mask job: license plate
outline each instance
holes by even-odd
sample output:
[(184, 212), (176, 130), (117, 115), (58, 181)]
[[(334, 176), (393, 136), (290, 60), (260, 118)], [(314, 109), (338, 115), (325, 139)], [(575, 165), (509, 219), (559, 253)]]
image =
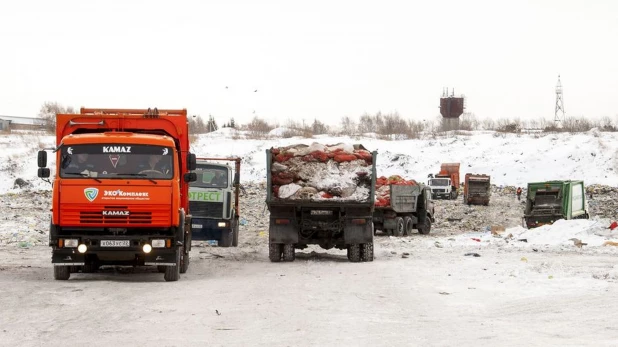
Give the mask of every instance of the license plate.
[(204, 226), (200, 224), (192, 224), (191, 227), (194, 228), (201, 228)]
[(100, 244), (101, 247), (129, 247), (130, 245), (130, 240), (102, 240)]
[(333, 211), (331, 210), (311, 210), (310, 215), (332, 215), (333, 213)]

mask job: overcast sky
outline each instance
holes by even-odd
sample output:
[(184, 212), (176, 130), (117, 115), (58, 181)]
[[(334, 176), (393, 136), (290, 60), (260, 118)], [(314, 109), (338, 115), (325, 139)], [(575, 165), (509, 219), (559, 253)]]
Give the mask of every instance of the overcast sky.
[(437, 119), (439, 100), (444, 87), (455, 88), (455, 94), (466, 94), (467, 110), (482, 118), (554, 119), (556, 77), (561, 74), (567, 116), (616, 119), (618, 88), (618, 0), (467, 1), (463, 0), (422, 1), (253, 0), (197, 1), (82, 1), (3, 1), (0, 5), (0, 115), (35, 116), (44, 101), (55, 101), (75, 107), (187, 108), (190, 114), (213, 115), (221, 123), (232, 117), (244, 124), (255, 115), (282, 124), (288, 119), (311, 121), (315, 118), (336, 125), (342, 116), (357, 117), (366, 112), (397, 112), (406, 119)]

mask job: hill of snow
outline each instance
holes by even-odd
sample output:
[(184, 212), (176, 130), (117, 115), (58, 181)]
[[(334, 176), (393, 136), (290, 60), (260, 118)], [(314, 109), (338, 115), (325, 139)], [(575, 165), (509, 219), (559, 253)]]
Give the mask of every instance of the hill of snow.
[[(395, 141), (381, 140), (368, 136), (356, 138), (321, 136), (312, 139), (300, 138), (287, 138), (249, 139), (232, 129), (224, 128), (212, 133), (198, 135), (193, 141), (191, 150), (199, 156), (239, 156), (243, 158), (241, 181), (264, 181), (266, 169), (266, 149), (275, 146), (284, 146), (297, 143), (309, 144), (316, 142), (325, 144), (348, 143), (359, 143), (371, 151), (377, 151), (378, 176), (387, 176), (395, 174), (425, 182), (428, 174), (438, 172), (442, 162), (461, 162), (461, 177), (466, 173), (483, 173), (491, 175), (492, 183), (498, 185), (522, 186), (528, 182), (558, 179), (582, 179), (588, 184), (618, 185), (618, 133), (592, 131), (579, 134), (557, 133), (509, 134), (484, 131), (462, 132), (441, 137)], [(0, 135), (0, 194), (13, 190), (15, 178), (21, 178), (33, 184), (35, 188), (50, 189), (51, 185), (36, 177), (37, 168), (36, 153), (40, 148), (53, 147), (55, 143), (54, 136), (35, 134)], [(49, 156), (52, 166), (54, 157)]]

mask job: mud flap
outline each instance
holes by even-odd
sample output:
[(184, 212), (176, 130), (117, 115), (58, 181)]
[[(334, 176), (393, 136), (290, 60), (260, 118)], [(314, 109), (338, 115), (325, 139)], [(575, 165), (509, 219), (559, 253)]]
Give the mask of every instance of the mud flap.
[(168, 250), (170, 251), (152, 253), (145, 255), (144, 260), (145, 260), (144, 265), (153, 265), (172, 266), (176, 265), (176, 252), (173, 250)]
[(373, 241), (373, 224), (371, 219), (367, 219), (367, 223), (359, 225), (350, 223), (350, 221), (346, 221), (344, 228), (344, 241), (346, 245), (355, 244), (361, 244), (368, 243)]
[(61, 252), (53, 251), (52, 254), (52, 261), (53, 265), (58, 266), (81, 266), (85, 265), (85, 256), (82, 254), (76, 252), (74, 253), (70, 251), (65, 252)]
[(279, 244), (295, 244), (299, 242), (299, 231), (297, 226), (293, 224), (275, 224), (274, 220), (271, 218), (269, 229), (269, 239), (270, 243)]

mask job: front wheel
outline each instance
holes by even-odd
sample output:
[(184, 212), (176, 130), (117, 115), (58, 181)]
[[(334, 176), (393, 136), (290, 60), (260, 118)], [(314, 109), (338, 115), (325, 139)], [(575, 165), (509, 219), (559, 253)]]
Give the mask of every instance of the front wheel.
[(232, 245), (233, 247), (237, 247), (238, 246), (239, 234), (239, 220), (237, 219), (235, 219), (233, 230), (233, 234)]
[(187, 272), (190, 264), (190, 254), (184, 251), (184, 249), (183, 247), (181, 254), (181, 259), (180, 263), (181, 263), (180, 269), (180, 273), (182, 274)]
[(222, 230), (221, 233), (221, 237), (218, 244), (221, 247), (231, 247), (233, 244), (233, 231), (231, 230)]
[(71, 270), (70, 266), (54, 266), (54, 279), (57, 280), (67, 280), (69, 279)]
[(427, 215), (424, 219), (423, 223), (418, 226), (418, 229), (419, 233), (425, 235), (430, 233), (431, 229), (431, 221), (429, 217)]
[(178, 281), (180, 275), (181, 259), (181, 255), (182, 249), (177, 249), (176, 252), (176, 265), (171, 266), (167, 266), (165, 270), (164, 277), (165, 281)]

